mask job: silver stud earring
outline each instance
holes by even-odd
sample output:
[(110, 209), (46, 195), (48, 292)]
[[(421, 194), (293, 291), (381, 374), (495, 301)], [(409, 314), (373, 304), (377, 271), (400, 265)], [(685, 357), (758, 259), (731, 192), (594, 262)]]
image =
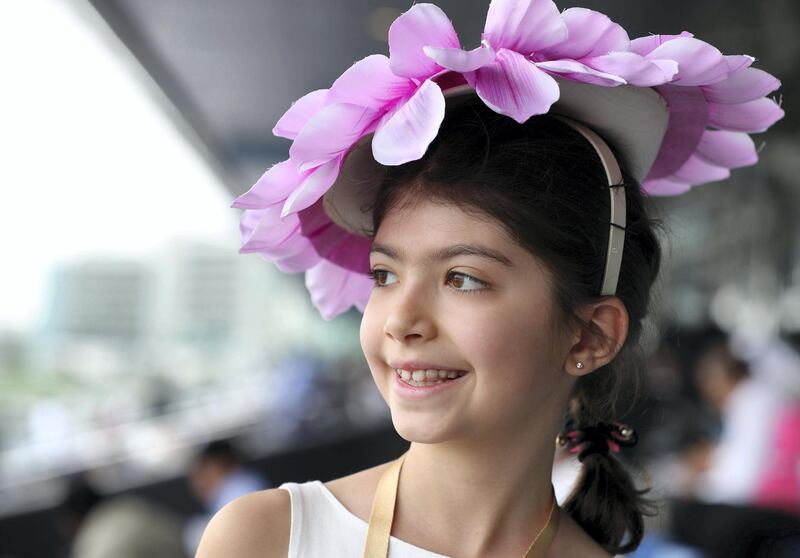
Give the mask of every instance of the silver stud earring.
[(580, 361), (577, 361), (575, 366), (577, 367), (575, 368), (582, 369), (584, 367), (584, 363)]

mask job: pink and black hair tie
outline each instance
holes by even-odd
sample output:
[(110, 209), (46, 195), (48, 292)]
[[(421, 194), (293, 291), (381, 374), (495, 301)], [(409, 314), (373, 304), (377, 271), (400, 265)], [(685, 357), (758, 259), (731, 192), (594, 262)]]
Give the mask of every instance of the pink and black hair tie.
[(588, 426), (581, 428), (575, 428), (575, 419), (570, 419), (567, 423), (565, 429), (556, 437), (556, 442), (561, 448), (566, 447), (570, 453), (578, 453), (578, 460), (582, 462), (588, 455), (595, 454), (606, 455), (610, 452), (619, 453), (621, 447), (631, 447), (636, 445), (638, 437), (634, 429), (628, 425), (618, 421), (607, 423), (600, 422), (593, 426)]

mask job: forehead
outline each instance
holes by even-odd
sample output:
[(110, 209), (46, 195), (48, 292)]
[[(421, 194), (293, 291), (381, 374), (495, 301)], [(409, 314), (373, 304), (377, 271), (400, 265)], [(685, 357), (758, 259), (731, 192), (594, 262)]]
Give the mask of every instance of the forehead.
[(532, 259), (532, 255), (515, 241), (503, 227), (492, 217), (476, 210), (471, 211), (452, 204), (423, 200), (410, 205), (402, 205), (387, 212), (374, 237), (372, 249), (398, 259), (413, 259), (425, 262), (432, 259), (447, 259), (446, 256), (475, 254), (481, 252), (497, 262), (511, 267), (526, 259)]

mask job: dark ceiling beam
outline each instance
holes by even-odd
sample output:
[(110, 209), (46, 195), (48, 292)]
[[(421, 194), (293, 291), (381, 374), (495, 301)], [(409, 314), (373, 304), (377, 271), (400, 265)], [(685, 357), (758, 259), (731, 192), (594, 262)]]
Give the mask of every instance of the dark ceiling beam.
[[(111, 30), (120, 40), (149, 75), (170, 103), (175, 107), (177, 111), (167, 111), (167, 115), (186, 136), (209, 164), (213, 171), (228, 189), (232, 189), (236, 176), (236, 171), (234, 157), (215, 133), (198, 108), (193, 97), (178, 79), (175, 71), (171, 70), (148, 40), (145, 33), (137, 26), (135, 20), (116, 0), (87, 0), (92, 7), (105, 21)], [(194, 133), (195, 137), (187, 134), (185, 128), (187, 123)]]

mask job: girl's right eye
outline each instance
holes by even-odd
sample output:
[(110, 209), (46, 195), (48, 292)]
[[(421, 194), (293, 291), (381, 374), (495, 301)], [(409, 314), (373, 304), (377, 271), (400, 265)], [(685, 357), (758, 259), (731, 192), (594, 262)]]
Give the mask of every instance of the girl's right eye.
[(368, 274), (373, 281), (373, 285), (376, 287), (383, 287), (387, 285), (386, 281), (389, 274), (394, 275), (393, 273), (387, 270), (379, 269), (372, 269)]

